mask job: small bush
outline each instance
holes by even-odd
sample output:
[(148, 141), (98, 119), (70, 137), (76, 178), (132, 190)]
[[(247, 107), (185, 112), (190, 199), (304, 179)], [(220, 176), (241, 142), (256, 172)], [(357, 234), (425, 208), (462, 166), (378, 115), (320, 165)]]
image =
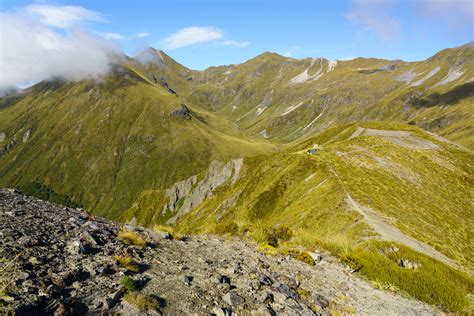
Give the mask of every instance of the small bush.
[(121, 284), (126, 290), (133, 291), (137, 290), (137, 286), (136, 281), (132, 278), (128, 276), (126, 276), (122, 279)]
[(143, 247), (146, 243), (144, 239), (138, 234), (134, 232), (130, 231), (120, 231), (118, 234), (118, 239), (125, 243), (125, 244), (139, 246), (139, 247)]
[(228, 223), (220, 223), (215, 226), (213, 230), (214, 233), (223, 235), (224, 234), (228, 234), (234, 236), (239, 234), (239, 227), (236, 223), (232, 222)]
[(134, 291), (128, 293), (124, 296), (124, 300), (128, 302), (130, 304), (138, 308), (141, 312), (145, 312), (153, 310), (155, 310), (159, 307), (159, 303), (157, 299), (155, 297), (139, 292)]
[(118, 265), (126, 269), (131, 272), (138, 273), (140, 270), (139, 264), (134, 261), (133, 258), (126, 256), (120, 256), (116, 255), (115, 257), (114, 255), (114, 260), (116, 261)]
[(306, 251), (302, 251), (297, 249), (289, 249), (282, 251), (282, 254), (291, 256), (293, 258), (313, 266), (315, 265), (315, 261), (314, 260)]
[(275, 256), (279, 253), (278, 252), (273, 246), (266, 244), (260, 244), (257, 249), (258, 249), (258, 251), (262, 252), (269, 255)]
[(252, 238), (259, 243), (264, 243), (270, 245), (274, 247), (278, 247), (280, 241), (288, 241), (293, 235), (292, 231), (288, 227), (284, 226), (272, 227), (271, 228), (261, 225), (254, 229), (251, 233)]
[(282, 225), (284, 226), (279, 226), (275, 228), (271, 229), (273, 230), (273, 233), (277, 239), (283, 241), (287, 241), (291, 239), (293, 235), (293, 233), (290, 228), (287, 228), (289, 227)]

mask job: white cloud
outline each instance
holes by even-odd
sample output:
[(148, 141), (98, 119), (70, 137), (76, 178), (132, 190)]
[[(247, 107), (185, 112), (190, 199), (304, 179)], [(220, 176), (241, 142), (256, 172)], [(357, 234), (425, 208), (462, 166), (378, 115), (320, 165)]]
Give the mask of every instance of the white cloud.
[(139, 39), (144, 38), (150, 36), (151, 34), (147, 32), (143, 32), (135, 34), (136, 39), (137, 38), (141, 38)]
[(222, 38), (224, 33), (219, 29), (214, 27), (200, 27), (194, 26), (192, 27), (187, 27), (177, 31), (177, 32), (171, 34), (161, 41), (165, 49), (175, 49), (198, 44), (213, 42)]
[[(77, 27), (67, 28), (59, 31), (50, 26), (69, 26), (80, 20), (79, 18), (45, 18), (27, 14), (31, 8), (27, 7), (12, 13), (0, 13), (0, 87), (22, 85), (55, 77), (59, 77), (72, 80), (79, 80), (87, 78), (96, 78), (108, 72), (110, 68), (110, 55), (120, 53), (120, 49), (110, 41), (105, 40), (91, 34)], [(77, 12), (89, 12), (87, 9), (82, 9)], [(84, 20), (84, 16), (80, 19)]]
[(246, 47), (251, 44), (248, 42), (243, 42), (232, 40), (223, 40), (225, 41), (220, 41), (216, 42), (217, 45), (224, 46), (229, 46), (242, 47)]
[(383, 41), (391, 41), (398, 37), (400, 29), (400, 23), (386, 13), (390, 8), (393, 1), (391, 0), (353, 0), (353, 5), (352, 10), (345, 15), (346, 18), (353, 23), (377, 34)]
[(125, 40), (128, 38), (118, 33), (110, 32), (96, 32), (94, 33), (106, 39), (115, 40)]
[(79, 6), (59, 6), (43, 4), (34, 4), (26, 7), (26, 12), (31, 15), (39, 17), (40, 21), (44, 24), (51, 26), (62, 28), (67, 28), (84, 21), (105, 22), (103, 15), (97, 12), (89, 10)]

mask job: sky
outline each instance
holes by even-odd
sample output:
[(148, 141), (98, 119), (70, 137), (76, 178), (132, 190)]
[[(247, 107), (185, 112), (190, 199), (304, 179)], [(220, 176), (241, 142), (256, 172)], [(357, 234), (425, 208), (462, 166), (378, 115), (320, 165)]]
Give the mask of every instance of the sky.
[(275, 52), (292, 58), (321, 57), (332, 59), (351, 59), (357, 57), (372, 57), (412, 61), (425, 59), (442, 49), (461, 45), (474, 40), (474, 0), (257, 0), (187, 0), (136, 0), (132, 1), (116, 0), (89, 0), (23, 1), (0, 0), (0, 86), (38, 81), (47, 76), (55, 75), (76, 78), (99, 75), (108, 69), (107, 58), (111, 52), (123, 52), (132, 57), (148, 46), (163, 50), (177, 61), (192, 69), (203, 69), (210, 66), (240, 63), (267, 51)]

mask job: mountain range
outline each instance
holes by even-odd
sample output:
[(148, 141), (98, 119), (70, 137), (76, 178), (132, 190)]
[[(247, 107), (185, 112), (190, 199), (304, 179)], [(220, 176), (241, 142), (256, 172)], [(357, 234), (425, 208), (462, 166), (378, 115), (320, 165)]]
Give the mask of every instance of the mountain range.
[(212, 233), (251, 237), (268, 253), (287, 247), (328, 249), (366, 278), (387, 284), (393, 284), (403, 292), (447, 310), (466, 310), (472, 303), (474, 256), (473, 232), (474, 228), (474, 45), (470, 43), (459, 47), (442, 50), (426, 60), (414, 62), (368, 58), (335, 61), (323, 58), (292, 59), (273, 53), (264, 53), (242, 64), (213, 67), (200, 71), (188, 69), (161, 51), (149, 48), (134, 58), (115, 55), (111, 72), (99, 80), (66, 81), (58, 78), (44, 81), (22, 91), (11, 91), (0, 98), (0, 186), (18, 188), (25, 193), (74, 207), (82, 206), (97, 215), (144, 226), (169, 225), (184, 233)]

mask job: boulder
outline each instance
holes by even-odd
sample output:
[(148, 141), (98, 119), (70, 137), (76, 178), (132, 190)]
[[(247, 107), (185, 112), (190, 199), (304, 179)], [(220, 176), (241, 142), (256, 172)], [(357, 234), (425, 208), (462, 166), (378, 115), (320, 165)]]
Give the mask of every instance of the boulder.
[(237, 306), (243, 304), (245, 301), (246, 300), (234, 291), (231, 291), (229, 292), (222, 297), (223, 301), (231, 306)]

